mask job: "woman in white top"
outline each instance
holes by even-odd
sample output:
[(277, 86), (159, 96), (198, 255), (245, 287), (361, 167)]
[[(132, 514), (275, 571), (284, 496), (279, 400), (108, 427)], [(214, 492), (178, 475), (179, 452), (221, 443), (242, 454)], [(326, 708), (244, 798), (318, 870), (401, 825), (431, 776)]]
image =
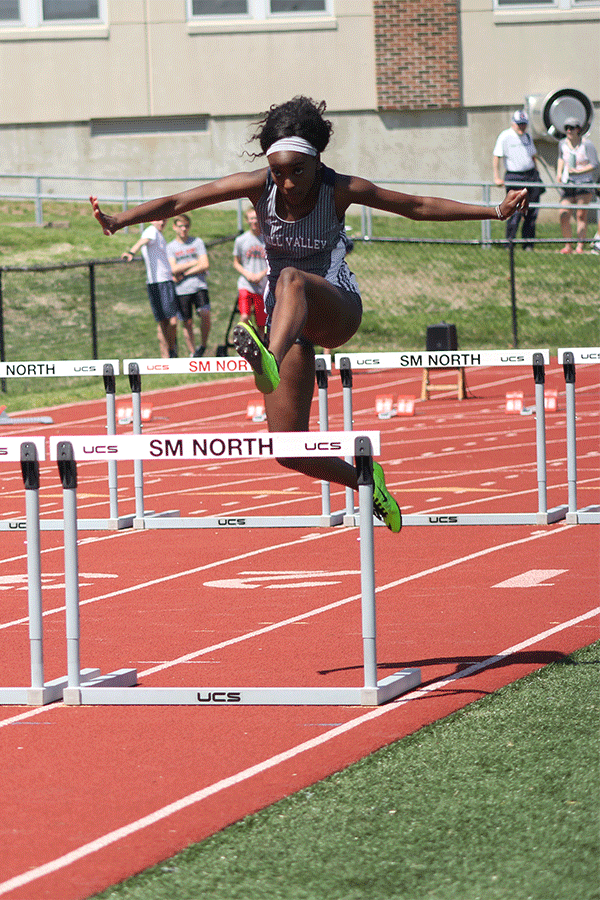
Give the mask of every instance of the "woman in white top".
[(565, 185), (561, 192), (562, 196), (561, 204), (564, 208), (560, 215), (560, 221), (562, 236), (567, 242), (560, 252), (564, 254), (572, 253), (572, 243), (571, 218), (574, 204), (579, 207), (576, 211), (576, 229), (577, 243), (575, 252), (579, 254), (583, 253), (587, 233), (588, 205), (594, 198), (594, 191), (587, 186), (594, 182), (596, 170), (598, 166), (598, 156), (592, 143), (587, 139), (582, 137), (581, 123), (576, 118), (567, 118), (564, 124), (566, 135), (559, 143), (557, 174), (557, 181)]
[[(190, 210), (228, 200), (246, 198), (253, 204), (263, 227), (268, 267), (269, 291), (265, 302), (270, 316), (268, 349), (248, 323), (239, 323), (233, 333), (238, 352), (252, 364), (258, 389), (264, 393), (269, 429), (274, 432), (307, 431), (315, 382), (315, 345), (335, 348), (350, 340), (362, 321), (359, 287), (343, 259), (349, 245), (344, 233), (344, 214), (351, 204), (363, 205), (417, 220), (447, 221), (460, 220), (508, 219), (517, 209), (527, 211), (527, 189), (510, 191), (496, 208), (431, 197), (419, 197), (381, 188), (361, 177), (339, 174), (323, 165), (321, 155), (329, 142), (333, 125), (322, 116), (326, 107), (303, 96), (271, 108), (261, 119), (256, 135), (261, 149), (257, 156), (266, 156), (267, 166), (257, 171), (234, 174), (175, 195), (148, 202), (112, 216), (101, 213), (96, 197), (90, 197), (95, 215), (107, 235), (148, 218), (173, 217)], [(337, 457), (318, 458), (285, 458), (278, 462), (317, 480), (326, 480), (358, 490), (356, 467)], [(401, 529), (400, 508), (386, 487), (381, 466), (374, 464), (374, 513), (395, 533)]]

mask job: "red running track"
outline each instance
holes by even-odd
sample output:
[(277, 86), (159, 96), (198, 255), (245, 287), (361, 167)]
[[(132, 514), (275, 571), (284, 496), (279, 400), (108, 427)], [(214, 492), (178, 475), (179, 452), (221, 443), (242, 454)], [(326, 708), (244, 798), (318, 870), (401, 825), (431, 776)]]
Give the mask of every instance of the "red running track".
[[(57, 703), (40, 709), (0, 708), (3, 855), (0, 865), (0, 896), (30, 900), (85, 898), (286, 795), (598, 638), (598, 525), (413, 527), (396, 537), (383, 528), (375, 529), (379, 677), (409, 665), (422, 668), (422, 687), (379, 709), (336, 707), (69, 707)], [(361, 685), (362, 679), (358, 530), (339, 526), (331, 529), (284, 529), (81, 532), (79, 546), (82, 644), (81, 663), (107, 671), (133, 665), (143, 685)], [(533, 511), (537, 504), (534, 417), (505, 414), (505, 392), (523, 388), (527, 404), (534, 405), (531, 371), (479, 369), (466, 373), (471, 398), (460, 403), (450, 394), (419, 404), (414, 418), (379, 421), (374, 412), (377, 393), (419, 394), (420, 372), (354, 375), (354, 428), (380, 430), (388, 481), (407, 511)], [(303, 514), (320, 512), (319, 486), (268, 461), (144, 464), (146, 504), (158, 511), (178, 507), (183, 515)], [(167, 390), (144, 392), (155, 408), (146, 432), (265, 430), (245, 419), (250, 381), (243, 378)], [(29, 683), (25, 541), (23, 533), (4, 532), (1, 570), (0, 685)], [(62, 533), (42, 532), (46, 680), (65, 675), (64, 570)], [(579, 507), (600, 501), (597, 367), (579, 367), (576, 385)], [(559, 412), (547, 415), (548, 507), (567, 503), (563, 370), (547, 368), (547, 386), (559, 389)], [(105, 433), (105, 403), (100, 401), (51, 409), (55, 425), (20, 427), (19, 434)], [(81, 517), (108, 516), (106, 464), (79, 465), (78, 509)], [(18, 466), (3, 465), (0, 518), (24, 514), (23, 488)], [(42, 463), (42, 517), (62, 516), (62, 492), (54, 463)], [(132, 464), (119, 463), (119, 513), (134, 512)], [(330, 429), (342, 429), (341, 388), (330, 378)], [(335, 488), (331, 507), (344, 508), (343, 490)]]

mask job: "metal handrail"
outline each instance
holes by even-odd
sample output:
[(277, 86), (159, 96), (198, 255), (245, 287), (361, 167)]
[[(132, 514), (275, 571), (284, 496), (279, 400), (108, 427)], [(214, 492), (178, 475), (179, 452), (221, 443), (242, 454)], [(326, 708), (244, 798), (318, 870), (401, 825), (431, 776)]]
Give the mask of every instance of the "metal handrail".
[[(35, 205), (35, 221), (38, 226), (44, 225), (43, 202), (51, 200), (65, 202), (86, 202), (90, 194), (59, 194), (42, 191), (43, 182), (70, 182), (90, 184), (121, 184), (120, 194), (103, 194), (101, 200), (105, 203), (120, 203), (124, 210), (147, 199), (144, 195), (144, 185), (163, 183), (186, 183), (197, 184), (212, 181), (221, 176), (174, 177), (121, 177), (64, 175), (46, 175), (19, 173), (0, 173), (0, 185), (3, 179), (32, 180), (36, 183), (34, 192), (0, 191), (0, 199), (32, 200)], [(465, 181), (398, 179), (375, 179), (378, 184), (400, 186), (472, 188), (479, 188), (482, 205), (491, 206), (492, 189), (504, 190), (492, 181)], [(368, 239), (372, 236), (372, 209), (361, 206), (361, 225), (362, 237)], [(491, 220), (482, 220), (481, 225), (481, 241), (487, 246), (491, 240)], [(242, 199), (237, 201), (237, 226), (240, 233), (244, 227)], [(560, 202), (546, 202), (531, 205), (539, 209), (562, 209)], [(543, 182), (543, 187), (560, 190), (566, 185), (556, 182)], [(511, 188), (530, 187), (532, 182), (511, 182)], [(600, 191), (600, 182), (589, 184), (590, 191)], [(600, 202), (587, 204), (587, 209), (600, 210)], [(131, 185), (137, 186), (137, 194), (130, 190)]]

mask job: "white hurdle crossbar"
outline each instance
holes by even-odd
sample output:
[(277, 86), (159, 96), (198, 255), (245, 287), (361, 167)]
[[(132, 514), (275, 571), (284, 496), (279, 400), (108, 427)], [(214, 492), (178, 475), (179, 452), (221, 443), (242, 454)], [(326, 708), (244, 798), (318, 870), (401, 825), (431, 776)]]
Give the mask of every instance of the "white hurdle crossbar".
[[(546, 451), (544, 393), (545, 372), (544, 364), (549, 362), (549, 350), (525, 350), (443, 351), (439, 352), (403, 351), (378, 353), (336, 354), (335, 363), (340, 372), (342, 382), (345, 428), (352, 428), (352, 370), (435, 368), (442, 369), (493, 366), (515, 366), (532, 365), (535, 384), (536, 455), (538, 493), (538, 508), (537, 512), (511, 513), (464, 513), (408, 514), (403, 516), (403, 525), (410, 526), (436, 525), (523, 524), (550, 524), (565, 518), (567, 510), (566, 505), (547, 510)], [(357, 519), (351, 492), (347, 497), (347, 506), (343, 524), (355, 524)]]
[[(24, 523), (19, 523), (19, 529), (25, 525), (27, 538), (27, 575), (31, 686), (0, 687), (0, 705), (15, 705), (42, 706), (61, 699), (68, 681), (65, 676), (46, 682), (44, 678), (42, 590), (41, 579), (40, 515), (39, 492), (40, 483), (39, 470), (39, 460), (45, 460), (45, 446), (43, 437), (11, 437), (0, 440), (3, 461), (20, 461), (25, 492), (26, 518)], [(98, 669), (87, 669), (80, 672), (80, 680), (84, 682), (100, 673)]]
[(328, 432), (324, 433), (295, 433), (144, 436), (140, 435), (119, 435), (114, 442), (119, 459), (154, 458), (168, 452), (169, 458), (197, 459), (199, 454), (204, 458), (259, 458), (282, 456), (315, 456), (346, 455), (352, 450), (356, 462), (359, 485), (361, 592), (364, 683), (362, 687), (265, 687), (211, 686), (171, 688), (137, 686), (135, 669), (122, 669), (83, 683), (79, 680), (79, 617), (76, 502), (76, 459), (95, 458), (106, 455), (106, 447), (95, 451), (96, 437), (51, 438), (51, 458), (58, 460), (65, 497), (65, 549), (67, 625), (69, 684), (62, 694), (66, 705), (344, 705), (377, 706), (405, 693), (421, 683), (420, 669), (407, 668), (378, 681), (377, 674), (373, 517), (373, 454), (380, 451), (379, 432), (359, 434)]
[[(169, 510), (158, 513), (145, 510), (143, 480), (143, 460), (134, 460), (134, 473), (136, 509), (133, 527), (137, 529), (222, 528), (243, 526), (248, 527), (328, 527), (341, 524), (345, 511), (331, 512), (330, 487), (329, 482), (321, 482), (321, 514), (300, 516), (251, 516), (245, 515), (209, 517), (179, 516), (179, 510)], [(132, 396), (133, 434), (142, 434), (141, 397), (141, 375), (173, 373), (184, 374), (253, 374), (250, 365), (243, 358), (217, 357), (204, 357), (185, 359), (152, 359), (124, 360), (123, 367), (129, 374)], [(328, 384), (328, 367), (332, 363), (329, 355), (316, 356), (315, 363), (319, 405), (319, 431), (329, 431), (327, 390)]]
[(600, 364), (600, 348), (574, 348), (570, 349), (558, 348), (558, 361), (562, 363), (565, 380), (566, 406), (567, 471), (568, 475), (568, 510), (566, 516), (567, 524), (590, 523), (600, 523), (600, 505), (590, 505), (578, 510), (577, 491), (577, 459), (576, 436), (576, 408), (575, 397), (576, 365)]
[[(0, 378), (24, 378), (103, 376), (106, 398), (107, 435), (114, 435), (116, 431), (115, 400), (115, 375), (119, 375), (119, 360), (61, 360), (59, 361), (32, 361), (0, 362)], [(109, 518), (91, 518), (80, 521), (80, 527), (90, 530), (117, 530), (132, 527), (134, 515), (118, 516), (118, 495), (116, 462), (110, 460), (108, 464), (109, 510)], [(63, 530), (63, 519), (40, 519), (41, 530)]]

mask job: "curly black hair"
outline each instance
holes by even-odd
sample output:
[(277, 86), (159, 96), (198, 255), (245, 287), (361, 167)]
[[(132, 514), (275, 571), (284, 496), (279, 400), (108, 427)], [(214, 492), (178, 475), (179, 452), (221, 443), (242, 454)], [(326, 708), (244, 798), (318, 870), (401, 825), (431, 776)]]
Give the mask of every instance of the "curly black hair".
[(324, 100), (318, 104), (311, 99), (303, 96), (296, 96), (291, 100), (279, 105), (272, 105), (256, 124), (260, 126), (252, 136), (251, 140), (258, 140), (263, 153), (254, 156), (265, 155), (271, 145), (281, 138), (293, 136), (303, 138), (308, 141), (321, 153), (326, 147), (329, 142), (333, 129), (332, 123), (322, 117), (326, 109), (326, 104)]

